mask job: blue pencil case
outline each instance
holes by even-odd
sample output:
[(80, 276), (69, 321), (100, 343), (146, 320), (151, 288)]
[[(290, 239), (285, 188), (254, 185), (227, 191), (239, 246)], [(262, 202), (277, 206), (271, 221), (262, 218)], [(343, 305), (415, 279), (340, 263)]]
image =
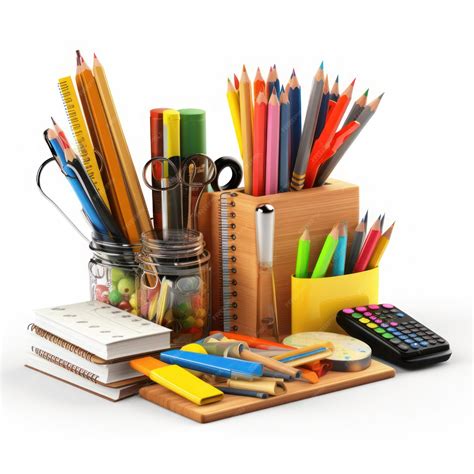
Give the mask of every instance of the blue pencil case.
[(246, 378), (261, 377), (263, 374), (263, 364), (232, 358), (228, 358), (206, 354), (195, 353), (178, 350), (170, 350), (160, 354), (160, 360), (169, 364), (175, 364), (181, 367), (227, 378)]

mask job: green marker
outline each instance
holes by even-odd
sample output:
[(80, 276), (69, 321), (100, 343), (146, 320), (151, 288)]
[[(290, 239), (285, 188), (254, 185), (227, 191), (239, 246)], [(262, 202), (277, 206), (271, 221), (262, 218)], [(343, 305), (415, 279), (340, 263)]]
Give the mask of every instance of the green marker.
[(183, 159), (195, 154), (206, 154), (206, 112), (201, 109), (186, 108), (188, 109), (179, 109), (180, 117), (180, 152)]
[(331, 261), (337, 246), (338, 242), (338, 225), (335, 225), (331, 231), (328, 235), (325, 241), (322, 249), (312, 274), (312, 278), (322, 278), (326, 276), (327, 270)]
[(308, 229), (305, 230), (299, 240), (298, 245), (296, 265), (295, 276), (297, 278), (307, 278), (308, 267), (310, 254), (310, 246), (311, 244), (310, 239), (310, 235)]

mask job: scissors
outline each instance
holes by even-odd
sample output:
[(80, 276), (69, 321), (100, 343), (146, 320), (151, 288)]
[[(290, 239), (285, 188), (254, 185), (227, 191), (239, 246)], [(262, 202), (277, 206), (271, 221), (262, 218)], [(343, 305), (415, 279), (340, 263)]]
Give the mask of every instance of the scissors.
[[(166, 158), (162, 157), (151, 158), (145, 165), (143, 169), (143, 179), (147, 187), (153, 191), (161, 193), (162, 201), (163, 227), (180, 215), (180, 224), (189, 229), (197, 229), (198, 208), (203, 193), (209, 188), (216, 191), (238, 188), (242, 178), (242, 168), (239, 162), (234, 158), (226, 156), (218, 159), (214, 162), (211, 158), (203, 154), (195, 154), (188, 157), (182, 163), (179, 157)], [(230, 170), (231, 176), (227, 182), (220, 186), (219, 179), (225, 170)], [(158, 175), (153, 174), (153, 184), (149, 183), (147, 176), (147, 170), (153, 164), (153, 173), (159, 170)], [(172, 197), (167, 193), (172, 191)], [(181, 189), (183, 192), (176, 191)]]

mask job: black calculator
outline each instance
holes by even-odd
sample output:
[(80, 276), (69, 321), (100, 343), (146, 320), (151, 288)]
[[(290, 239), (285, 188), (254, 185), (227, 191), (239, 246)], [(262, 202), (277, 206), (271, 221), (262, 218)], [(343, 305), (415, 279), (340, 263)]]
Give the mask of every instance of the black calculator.
[(372, 348), (373, 354), (403, 368), (414, 369), (424, 367), (439, 362), (448, 360), (451, 355), (450, 346), (446, 340), (403, 311), (391, 304), (369, 304), (371, 305), (341, 309), (338, 313), (336, 318), (337, 322), (348, 334), (365, 342)]

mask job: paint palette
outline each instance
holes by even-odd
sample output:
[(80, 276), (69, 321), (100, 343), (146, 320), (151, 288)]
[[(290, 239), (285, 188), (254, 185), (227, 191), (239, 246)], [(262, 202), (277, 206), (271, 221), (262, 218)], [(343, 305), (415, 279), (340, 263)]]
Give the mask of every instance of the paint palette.
[(448, 360), (451, 355), (451, 351), (448, 342), (443, 338), (400, 309), (391, 304), (372, 304), (368, 305), (342, 309), (338, 312), (336, 321), (349, 334), (362, 340), (370, 345), (374, 354), (388, 361), (405, 368), (418, 368)]

